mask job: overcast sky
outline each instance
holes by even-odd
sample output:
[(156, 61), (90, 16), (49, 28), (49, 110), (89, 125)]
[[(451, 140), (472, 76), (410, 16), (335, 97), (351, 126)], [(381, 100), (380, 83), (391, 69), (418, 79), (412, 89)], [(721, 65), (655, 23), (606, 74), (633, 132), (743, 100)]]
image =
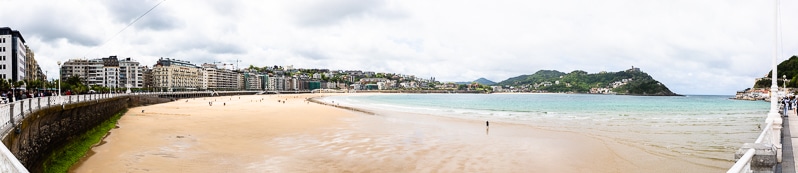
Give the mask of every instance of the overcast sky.
[[(483, 77), (498, 82), (511, 77), (547, 69), (563, 71), (584, 70), (591, 73), (603, 71), (620, 71), (635, 66), (648, 73), (677, 93), (733, 95), (735, 91), (752, 86), (754, 79), (768, 73), (774, 52), (775, 1), (725, 0), (607, 0), (597, 1), (575, 0), (349, 0), (236, 1), (232, 0), (198, 1), (190, 0), (109, 0), (105, 1), (83, 0), (38, 1), (22, 0), (0, 0), (0, 26), (7, 26), (20, 31), (36, 54), (37, 59), (50, 78), (57, 77), (57, 61), (79, 58), (93, 59), (113, 55), (130, 57), (151, 67), (159, 57), (177, 58), (199, 64), (217, 61), (231, 63), (240, 60), (239, 66), (293, 65), (299, 68), (356, 69), (369, 71), (411, 74), (424, 78), (433, 77), (440, 81), (470, 81)], [(798, 0), (781, 0), (783, 49), (779, 61), (798, 53)], [(123, 32), (119, 31), (160, 2), (159, 6)]]

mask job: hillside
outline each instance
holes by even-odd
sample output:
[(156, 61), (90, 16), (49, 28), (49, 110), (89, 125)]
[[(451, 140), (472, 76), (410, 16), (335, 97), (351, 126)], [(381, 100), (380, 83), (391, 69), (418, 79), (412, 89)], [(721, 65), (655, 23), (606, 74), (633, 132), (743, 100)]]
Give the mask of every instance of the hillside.
[(565, 73), (554, 70), (542, 70), (530, 75), (523, 75), (507, 79), (498, 83), (497, 85), (504, 86), (511, 86), (529, 91), (562, 92), (587, 93), (616, 94), (639, 95), (666, 96), (674, 96), (679, 95), (672, 92), (664, 85), (647, 74), (635, 68), (624, 71), (614, 72), (606, 72), (591, 74), (584, 71), (578, 70), (569, 73)]
[(480, 78), (474, 81), (475, 82), (479, 84), (486, 85), (494, 85), (497, 83), (490, 80), (484, 78)]
[(494, 85), (497, 83), (485, 78), (480, 78), (471, 82), (456, 82), (456, 84), (462, 85), (466, 84), (477, 83), (483, 85)]
[[(784, 75), (786, 75), (788, 79), (792, 79), (787, 83), (787, 87), (792, 88), (798, 87), (798, 56), (794, 55), (793, 56), (777, 65), (777, 73), (779, 79), (783, 79)], [(770, 78), (773, 72), (769, 70), (767, 73), (766, 78), (761, 80), (756, 81), (753, 88), (769, 88), (771, 84)], [(779, 80), (778, 82), (778, 86), (783, 86), (783, 81)]]

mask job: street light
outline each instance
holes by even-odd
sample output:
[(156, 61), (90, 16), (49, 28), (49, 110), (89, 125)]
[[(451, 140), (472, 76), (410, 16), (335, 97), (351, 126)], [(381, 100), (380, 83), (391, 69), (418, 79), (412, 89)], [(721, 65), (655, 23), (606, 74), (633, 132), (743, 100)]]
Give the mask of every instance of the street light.
[(45, 73), (45, 79), (46, 80), (42, 81), (43, 85), (43, 92), (42, 90), (41, 94), (43, 97), (47, 91), (46, 85), (47, 83), (47, 79), (46, 77), (48, 73), (48, 71), (45, 71), (46, 75)]
[(787, 91), (786, 84), (787, 82), (786, 75), (783, 75), (784, 80), (783, 81), (783, 87), (785, 90), (785, 96)]
[(58, 96), (61, 96), (61, 84), (60, 86), (61, 80), (61, 61), (57, 61), (57, 63), (59, 67), (59, 73), (58, 88)]
[[(778, 87), (776, 81), (778, 77), (777, 68), (777, 59), (780, 55), (779, 51), (780, 43), (779, 45), (780, 37), (780, 28), (779, 24), (780, 19), (779, 12), (780, 11), (779, 4), (780, 4), (779, 0), (776, 0), (774, 13), (775, 18), (774, 27), (774, 44), (773, 55), (771, 65), (772, 72), (771, 77), (770, 100), (770, 110), (767, 117), (766, 122), (768, 123), (772, 123), (772, 127), (771, 131), (773, 136), (777, 137), (781, 136), (781, 132), (783, 120), (781, 116), (778, 112), (778, 106), (779, 99), (777, 95), (778, 93)], [(775, 140), (771, 141), (776, 147), (777, 153), (781, 153), (782, 147), (780, 140), (778, 138), (774, 138)], [(778, 162), (782, 161), (781, 155), (777, 154), (777, 160)]]
[(16, 93), (14, 83), (12, 79), (9, 79), (9, 83), (11, 84), (12, 93), (11, 94), (11, 102), (17, 101), (15, 99), (15, 97)]

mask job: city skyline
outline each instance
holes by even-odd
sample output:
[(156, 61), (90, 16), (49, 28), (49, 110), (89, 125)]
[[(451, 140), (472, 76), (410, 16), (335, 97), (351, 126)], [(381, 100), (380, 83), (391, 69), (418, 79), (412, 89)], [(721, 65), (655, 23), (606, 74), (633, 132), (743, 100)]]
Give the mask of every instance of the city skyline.
[[(437, 78), (442, 81), (469, 81), (482, 77), (495, 81), (547, 69), (562, 71), (584, 70), (588, 72), (617, 71), (633, 66), (639, 67), (679, 94), (714, 94), (733, 95), (735, 91), (751, 87), (755, 79), (764, 76), (770, 67), (774, 43), (773, 36), (774, 2), (685, 1), (647, 2), (620, 0), (596, 2), (568, 1), (508, 1), (474, 2), (444, 1), (435, 2), (413, 1), (350, 0), (281, 2), (277, 1), (250, 2), (246, 1), (159, 1), (127, 2), (84, 1), (34, 2), (11, 0), (0, 8), (0, 17), (6, 19), (2, 25), (21, 32), (51, 80), (58, 65), (54, 62), (77, 58), (91, 59), (115, 55), (137, 59), (143, 65), (151, 66), (160, 57), (183, 59), (201, 64), (217, 61), (259, 66), (290, 65), (307, 68), (348, 69), (390, 72)], [(781, 10), (783, 38), (796, 38), (798, 34), (790, 31), (798, 30), (798, 12), (787, 10), (798, 5), (797, 1), (783, 1)], [(785, 39), (779, 61), (798, 53), (798, 41)], [(159, 3), (152, 11), (124, 31), (120, 30)]]

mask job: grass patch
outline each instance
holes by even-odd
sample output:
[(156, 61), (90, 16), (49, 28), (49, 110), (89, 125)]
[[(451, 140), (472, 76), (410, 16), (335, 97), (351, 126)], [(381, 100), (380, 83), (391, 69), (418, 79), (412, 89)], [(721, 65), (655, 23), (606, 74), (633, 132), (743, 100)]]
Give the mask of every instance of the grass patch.
[(42, 166), (45, 173), (64, 173), (68, 172), (71, 166), (79, 161), (91, 148), (95, 144), (99, 143), (102, 138), (112, 129), (115, 128), (117, 122), (127, 110), (127, 108), (114, 115), (109, 119), (85, 133), (67, 142), (65, 146), (54, 151), (50, 155), (44, 162)]

